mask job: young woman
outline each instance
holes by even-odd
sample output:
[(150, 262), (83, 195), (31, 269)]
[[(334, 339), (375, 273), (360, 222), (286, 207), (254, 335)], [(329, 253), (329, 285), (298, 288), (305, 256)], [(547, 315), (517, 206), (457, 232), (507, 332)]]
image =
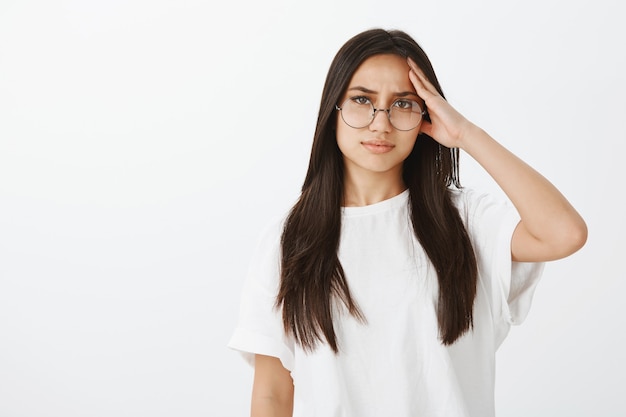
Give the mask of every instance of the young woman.
[[(228, 346), (242, 352), (255, 368), (252, 398), (252, 416), (378, 417), (383, 416), (465, 416), (488, 417), (494, 415), (495, 352), (512, 325), (524, 319), (544, 262), (565, 257), (583, 247), (587, 234), (585, 222), (562, 194), (547, 180), (452, 108), (444, 97), (429, 60), (417, 43), (404, 32), (373, 29), (356, 35), (339, 50), (330, 67), (323, 92), (308, 170), (300, 197), (288, 214), (265, 232), (253, 258), (243, 294), (239, 323)], [(461, 187), (458, 172), (459, 148), (476, 160), (494, 179), (511, 201), (500, 202), (488, 196)]]

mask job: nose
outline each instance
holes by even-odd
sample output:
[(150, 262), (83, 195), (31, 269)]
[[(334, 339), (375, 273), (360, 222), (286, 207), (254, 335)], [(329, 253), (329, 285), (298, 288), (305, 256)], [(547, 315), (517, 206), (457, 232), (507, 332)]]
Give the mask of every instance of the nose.
[[(380, 131), (389, 132), (393, 129), (390, 120), (389, 109), (374, 109), (374, 114), (373, 119), (368, 128), (372, 131)], [(379, 116), (379, 113), (382, 113), (382, 116)]]

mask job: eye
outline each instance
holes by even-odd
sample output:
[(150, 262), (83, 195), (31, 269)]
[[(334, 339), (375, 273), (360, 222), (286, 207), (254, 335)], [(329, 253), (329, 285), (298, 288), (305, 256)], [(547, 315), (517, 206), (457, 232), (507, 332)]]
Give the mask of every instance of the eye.
[(414, 106), (418, 106), (416, 102), (412, 100), (400, 99), (401, 100), (397, 100), (393, 103), (392, 107), (398, 108), (402, 110), (409, 110), (413, 109)]
[(354, 96), (349, 99), (355, 104), (360, 105), (367, 105), (371, 103), (370, 99), (368, 97), (364, 96)]

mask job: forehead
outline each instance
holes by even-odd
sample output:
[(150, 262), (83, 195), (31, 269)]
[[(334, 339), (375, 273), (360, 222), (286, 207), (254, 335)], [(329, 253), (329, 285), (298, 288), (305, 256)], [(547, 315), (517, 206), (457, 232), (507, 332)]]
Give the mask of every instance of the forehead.
[(348, 88), (356, 86), (366, 87), (371, 90), (379, 92), (393, 91), (398, 92), (410, 91), (415, 92), (414, 88), (408, 77), (409, 68), (405, 58), (394, 54), (382, 54), (370, 57), (361, 63), (361, 64), (353, 74), (348, 86)]

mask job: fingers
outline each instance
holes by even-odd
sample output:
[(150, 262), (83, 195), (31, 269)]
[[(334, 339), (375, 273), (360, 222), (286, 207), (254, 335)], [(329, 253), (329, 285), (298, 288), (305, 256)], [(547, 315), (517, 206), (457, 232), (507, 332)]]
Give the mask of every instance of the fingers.
[(409, 78), (413, 85), (418, 95), (423, 99), (425, 103), (433, 99), (433, 94), (427, 89), (423, 82), (416, 73), (411, 70), (409, 73)]
[(411, 65), (409, 65), (410, 67), (409, 74), (409, 78), (412, 83), (414, 86), (418, 94), (423, 98), (423, 93), (427, 93), (428, 91), (425, 86), (424, 84)]
[[(409, 77), (413, 83), (417, 91), (419, 85), (420, 89), (434, 96), (439, 96), (439, 92), (435, 88), (417, 65), (410, 57), (407, 57), (407, 61), (410, 68)], [(419, 90), (418, 94), (422, 95)], [(416, 76), (412, 76), (413, 73)]]

